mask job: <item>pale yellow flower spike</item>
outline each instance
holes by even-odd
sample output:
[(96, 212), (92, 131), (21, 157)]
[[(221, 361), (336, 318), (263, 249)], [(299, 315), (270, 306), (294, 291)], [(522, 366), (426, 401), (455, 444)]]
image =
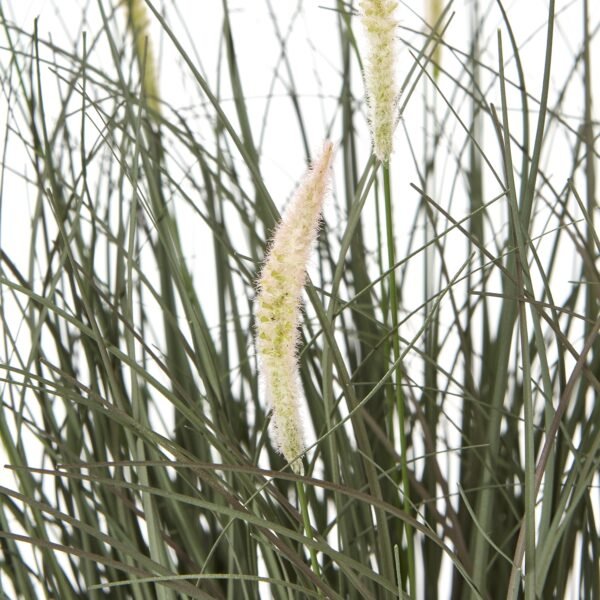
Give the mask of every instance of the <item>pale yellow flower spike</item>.
[(128, 25), (132, 32), (134, 39), (137, 58), (140, 70), (144, 68), (143, 78), (145, 94), (147, 99), (147, 103), (150, 110), (160, 113), (160, 109), (157, 72), (153, 54), (152, 45), (148, 36), (148, 30), (149, 20), (146, 6), (143, 0), (124, 0), (129, 14)]
[(295, 194), (275, 232), (259, 278), (256, 302), (256, 341), (261, 373), (265, 385), (268, 403), (272, 412), (271, 435), (274, 446), (290, 464), (296, 474), (303, 475), (304, 471), (300, 456), (306, 449), (300, 411), (300, 404), (303, 394), (298, 370), (297, 347), (299, 343), (299, 329), (301, 314), (301, 298), (306, 279), (306, 269), (317, 234), (324, 200), (328, 189), (333, 152), (333, 144), (326, 142), (322, 154), (312, 165)]
[[(442, 13), (442, 0), (427, 0), (427, 14), (426, 18), (428, 25), (432, 28), (435, 26)], [(438, 42), (432, 57), (434, 78), (437, 82), (439, 75), (440, 69), (439, 65), (441, 60), (442, 44)]]
[(373, 143), (373, 150), (378, 159), (384, 162), (388, 162), (392, 151), (392, 142), (395, 123), (395, 114), (397, 90), (395, 70), (396, 58), (396, 22), (394, 14), (399, 2), (395, 0), (361, 0), (360, 5), (362, 12), (361, 18), (369, 47), (364, 75), (367, 91), (367, 99), (369, 107), (369, 118)]

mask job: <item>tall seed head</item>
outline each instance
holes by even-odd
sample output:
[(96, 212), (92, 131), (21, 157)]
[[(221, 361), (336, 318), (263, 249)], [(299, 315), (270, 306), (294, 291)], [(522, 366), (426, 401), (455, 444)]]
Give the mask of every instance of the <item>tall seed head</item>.
[[(435, 26), (442, 13), (442, 0), (428, 0), (427, 5), (427, 9), (426, 20), (428, 25), (432, 28)], [(442, 46), (440, 42), (436, 47), (432, 57), (434, 78), (436, 82), (439, 77)]]
[(147, 10), (144, 0), (124, 0), (128, 11), (128, 25), (134, 37), (136, 55), (140, 71), (143, 70), (143, 77), (144, 88), (149, 108), (159, 114), (160, 111), (157, 70), (156, 69), (152, 47), (148, 34), (148, 28), (149, 22)]
[(397, 0), (361, 0), (360, 5), (362, 12), (362, 21), (368, 44), (368, 52), (364, 76), (367, 90), (367, 99), (369, 107), (369, 116), (373, 145), (373, 150), (378, 159), (384, 162), (388, 162), (392, 151), (392, 142), (395, 119), (395, 113), (397, 89), (395, 73), (396, 45), (395, 31), (397, 24), (394, 14), (398, 4)]
[(289, 463), (296, 474), (304, 474), (302, 462), (298, 458), (306, 449), (300, 413), (302, 390), (298, 369), (297, 348), (299, 341), (299, 330), (302, 292), (306, 278), (306, 268), (317, 234), (323, 205), (329, 182), (329, 175), (333, 153), (333, 144), (326, 142), (322, 154), (313, 164), (296, 192), (275, 232), (260, 275), (256, 303), (256, 341), (261, 373), (265, 384), (268, 403), (272, 412), (271, 433), (273, 444)]

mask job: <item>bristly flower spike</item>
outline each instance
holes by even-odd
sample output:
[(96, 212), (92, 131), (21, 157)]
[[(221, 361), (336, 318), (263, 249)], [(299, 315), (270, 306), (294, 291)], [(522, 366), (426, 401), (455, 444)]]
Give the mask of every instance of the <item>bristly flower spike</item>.
[(397, 25), (394, 14), (398, 4), (397, 0), (361, 0), (360, 5), (362, 12), (361, 18), (369, 48), (364, 75), (369, 113), (369, 117), (374, 153), (381, 162), (388, 162), (393, 148), (392, 140), (395, 123), (395, 114), (397, 91), (395, 71), (396, 57), (396, 37), (395, 32)]
[(140, 70), (143, 70), (143, 83), (148, 106), (151, 110), (160, 113), (158, 78), (151, 41), (148, 35), (149, 18), (147, 9), (144, 0), (126, 0), (126, 7), (128, 11), (128, 25), (132, 32), (134, 38), (136, 55)]
[(271, 428), (271, 438), (274, 446), (290, 464), (295, 474), (304, 475), (303, 465), (299, 457), (306, 449), (300, 410), (300, 405), (303, 394), (299, 373), (297, 353), (303, 289), (306, 279), (306, 269), (317, 235), (324, 201), (328, 190), (333, 152), (333, 144), (326, 142), (321, 155), (312, 165), (302, 181), (275, 232), (260, 275), (256, 300), (256, 341), (261, 374), (265, 385), (268, 404), (272, 413)]
[[(426, 20), (428, 25), (432, 28), (436, 25), (442, 13), (443, 6), (442, 5), (442, 0), (428, 0), (427, 7), (427, 13)], [(434, 79), (437, 81), (439, 77), (442, 48), (442, 44), (438, 43), (436, 47), (432, 58)]]

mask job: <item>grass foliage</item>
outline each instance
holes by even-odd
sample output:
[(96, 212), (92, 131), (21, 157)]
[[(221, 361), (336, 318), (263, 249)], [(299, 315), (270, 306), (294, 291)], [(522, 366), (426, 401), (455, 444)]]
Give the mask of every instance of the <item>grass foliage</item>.
[[(438, 3), (432, 28), (406, 5), (400, 5), (398, 76), (403, 88), (390, 167), (371, 157), (361, 66), (364, 55), (356, 2), (202, 2), (215, 39), (194, 32), (186, 3), (147, 3), (149, 30), (128, 23), (126, 6), (110, 0), (79, 2), (78, 28), (49, 31), (44, 19), (17, 21), (8, 3), (0, 3), (0, 78), (2, 85), (0, 203), (1, 384), (0, 439), (4, 454), (0, 495), (0, 594), (7, 598), (113, 599), (398, 598), (600, 598), (600, 340), (596, 167), (598, 126), (592, 101), (597, 76), (599, 16), (591, 0), (539, 2), (538, 23), (523, 22), (517, 2), (511, 11), (499, 0)], [(307, 287), (299, 360), (311, 444), (305, 459), (306, 476), (296, 476), (269, 444), (267, 410), (256, 361), (253, 313), (256, 277), (274, 226), (305, 165), (327, 137), (337, 145), (334, 182)], [(240, 30), (253, 27), (254, 10), (265, 16), (275, 51), (271, 64), (247, 65)], [(295, 50), (301, 29), (327, 32), (328, 40), (304, 42), (304, 55)], [(248, 82), (266, 70), (271, 82), (258, 98), (247, 90)], [(310, 85), (296, 78), (306, 64), (315, 65)], [(158, 73), (181, 86), (159, 86)]]

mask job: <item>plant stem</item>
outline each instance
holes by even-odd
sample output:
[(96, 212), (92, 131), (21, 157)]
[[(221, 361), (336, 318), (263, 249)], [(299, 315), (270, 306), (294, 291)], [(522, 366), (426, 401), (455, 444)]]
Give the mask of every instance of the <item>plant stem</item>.
[[(308, 538), (314, 538), (314, 534), (312, 526), (310, 522), (310, 517), (308, 508), (308, 504), (304, 487), (304, 483), (301, 481), (297, 481), (297, 486), (299, 506), (303, 521), (305, 533)], [(317, 558), (317, 554), (314, 548), (310, 547), (309, 550), (311, 558), (311, 564), (313, 572), (321, 579), (320, 567)]]
[[(403, 506), (407, 513), (411, 513), (410, 490), (406, 452), (407, 445), (406, 441), (404, 399), (401, 384), (402, 374), (399, 360), (400, 356), (400, 348), (398, 314), (398, 302), (396, 290), (395, 263), (396, 265), (395, 253), (391, 190), (389, 163), (383, 163), (383, 175), (388, 261), (390, 270), (389, 275), (389, 285), (390, 291), (389, 295), (392, 326), (392, 339), (393, 359), (397, 366), (395, 376), (395, 399), (398, 414), (400, 437)], [(410, 596), (416, 599), (416, 585), (414, 547), (412, 527), (405, 523), (405, 531), (407, 543), (408, 571), (410, 590)]]

